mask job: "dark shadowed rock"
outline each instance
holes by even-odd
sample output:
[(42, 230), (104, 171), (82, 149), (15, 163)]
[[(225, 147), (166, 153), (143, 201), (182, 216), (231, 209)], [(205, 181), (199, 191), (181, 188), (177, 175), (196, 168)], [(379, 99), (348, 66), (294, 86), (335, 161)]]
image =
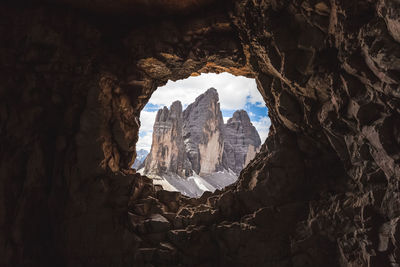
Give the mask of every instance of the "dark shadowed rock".
[(150, 218), (144, 221), (144, 225), (145, 225), (149, 233), (156, 233), (168, 231), (170, 228), (170, 223), (166, 218), (159, 214), (152, 214)]
[[(399, 266), (400, 202), (399, 184), (400, 170), (400, 95), (399, 91), (400, 11), (398, 0), (357, 0), (217, 1), (221, 8), (196, 9), (192, 16), (179, 16), (187, 1), (113, 1), (52, 0), (50, 5), (37, 1), (0, 1), (0, 79), (0, 266), (266, 266), (287, 267), (322, 266), (326, 267)], [(156, 88), (166, 83), (201, 73), (224, 71), (255, 78), (268, 108), (272, 124), (270, 133), (260, 152), (240, 174), (237, 183), (199, 199), (180, 196), (176, 213), (159, 200), (153, 181), (129, 169), (136, 157), (135, 144), (138, 138), (140, 112)], [(117, 6), (145, 14), (156, 12), (152, 18), (141, 19), (136, 16), (110, 16)], [(181, 168), (165, 156), (153, 169)], [(170, 123), (165, 137), (177, 136)], [(194, 8), (205, 1), (190, 1), (189, 9)], [(168, 15), (174, 2), (178, 5), (174, 16)], [(83, 4), (85, 11), (72, 9), (78, 2)], [(169, 115), (159, 123), (171, 121)], [(170, 199), (161, 193), (159, 198)], [(169, 147), (180, 147), (172, 142)], [(140, 2), (150, 4), (136, 6)]]

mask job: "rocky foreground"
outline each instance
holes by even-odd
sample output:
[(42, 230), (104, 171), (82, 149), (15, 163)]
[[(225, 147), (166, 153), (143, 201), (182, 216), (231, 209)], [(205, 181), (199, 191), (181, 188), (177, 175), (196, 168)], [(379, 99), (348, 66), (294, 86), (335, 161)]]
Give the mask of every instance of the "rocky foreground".
[(183, 111), (181, 101), (175, 101), (170, 108), (164, 107), (158, 111), (153, 128), (153, 140), (151, 150), (143, 164), (143, 169), (139, 172), (152, 178), (155, 184), (162, 185), (164, 189), (172, 191), (179, 191), (188, 196), (199, 197), (205, 191), (215, 191), (235, 182), (240, 171), (254, 158), (260, 147), (261, 141), (258, 132), (252, 124), (246, 110), (237, 110), (225, 125), (219, 103), (219, 97), (216, 88), (210, 88)]

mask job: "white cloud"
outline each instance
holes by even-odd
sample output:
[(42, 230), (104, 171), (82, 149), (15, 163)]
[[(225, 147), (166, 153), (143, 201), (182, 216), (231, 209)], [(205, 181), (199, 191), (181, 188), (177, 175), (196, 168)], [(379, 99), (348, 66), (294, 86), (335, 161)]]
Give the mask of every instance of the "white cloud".
[[(166, 106), (169, 108), (173, 101), (180, 100), (185, 108), (189, 104), (195, 101), (196, 97), (203, 93), (212, 86), (218, 90), (220, 102), (221, 110), (231, 110), (246, 109), (246, 104), (252, 104), (261, 107), (265, 107), (264, 101), (257, 88), (255, 80), (240, 76), (235, 76), (227, 73), (217, 74), (209, 73), (194, 77), (190, 77), (184, 80), (179, 80), (175, 82), (170, 81), (164, 86), (158, 88), (152, 95), (148, 103), (161, 107)], [(140, 118), (141, 123), (140, 132), (141, 137), (136, 145), (137, 149), (144, 149), (150, 151), (152, 140), (152, 132), (155, 119), (157, 112), (157, 108), (147, 109), (141, 111)], [(271, 123), (268, 117), (262, 117), (257, 121), (251, 121), (258, 131), (263, 144), (268, 135), (269, 127)], [(249, 112), (249, 116), (253, 119), (257, 117), (253, 112)], [(231, 117), (223, 117), (225, 123)]]
[(146, 149), (144, 150), (150, 151), (151, 146), (152, 142), (152, 136), (153, 126), (154, 124), (157, 111), (150, 111), (142, 110), (140, 114), (140, 119), (141, 125), (139, 131), (140, 129), (140, 134), (139, 139), (136, 145), (136, 150), (142, 149)]
[(196, 97), (203, 93), (212, 86), (217, 89), (219, 94), (221, 109), (230, 110), (244, 109), (247, 102), (254, 104), (264, 104), (262, 97), (257, 88), (255, 80), (240, 76), (235, 76), (228, 73), (215, 74), (211, 73), (207, 74), (203, 74), (183, 80), (179, 80), (175, 82), (170, 81), (164, 86), (158, 88), (151, 97), (149, 103), (168, 107), (176, 100), (180, 100), (184, 107), (194, 101)]
[(136, 150), (143, 149), (149, 151), (150, 151), (152, 142), (152, 131), (146, 131), (148, 132), (144, 132), (140, 138), (139, 136), (139, 139), (136, 145)]
[(223, 117), (223, 118), (224, 123), (228, 123), (226, 122), (232, 117)]
[[(262, 96), (255, 85), (255, 90), (251, 89), (250, 91), (249, 89), (249, 97), (248, 101), (252, 104), (256, 104), (256, 105), (261, 107), (265, 107), (265, 103), (263, 98)], [(255, 81), (253, 82), (255, 83)]]
[(265, 139), (268, 137), (269, 129), (271, 125), (271, 121), (270, 121), (269, 117), (261, 117), (260, 120), (256, 121), (252, 121), (253, 126), (254, 125), (258, 132), (260, 136), (261, 142), (264, 143)]
[(155, 120), (156, 114), (157, 116), (157, 111), (150, 111), (142, 110), (140, 114), (140, 123), (141, 121), (140, 131), (146, 132), (148, 131), (152, 131)]

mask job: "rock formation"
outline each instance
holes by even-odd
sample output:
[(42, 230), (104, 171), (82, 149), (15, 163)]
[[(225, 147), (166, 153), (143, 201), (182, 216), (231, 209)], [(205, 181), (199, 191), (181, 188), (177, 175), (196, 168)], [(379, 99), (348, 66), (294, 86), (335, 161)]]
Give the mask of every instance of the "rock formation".
[(182, 114), (182, 105), (180, 101), (175, 101), (168, 110), (167, 106), (158, 111), (156, 117), (153, 129), (153, 136), (151, 149), (148, 156), (145, 161), (145, 173), (155, 173), (159, 175), (171, 172), (183, 176), (185, 175), (185, 163), (187, 162), (184, 144), (182, 136), (182, 129), (183, 125)]
[(136, 150), (137, 154), (134, 164), (130, 167), (137, 169), (140, 169), (144, 162), (149, 152), (148, 151), (143, 149)]
[[(399, 81), (400, 39), (400, 5), (398, 0), (329, 0), (144, 1), (79, 1), (75, 0), (29, 1), (1, 1), (0, 8), (0, 79), (0, 266), (328, 266), (398, 266), (400, 261), (399, 245), (400, 109)], [(140, 125), (139, 115), (154, 90), (168, 81), (181, 79), (204, 72), (224, 72), (255, 78), (268, 108), (272, 126), (268, 137), (255, 158), (241, 173), (236, 184), (194, 200), (162, 189), (149, 179), (129, 169), (136, 157), (135, 145)]]
[(183, 113), (184, 124), (183, 129), (183, 136), (188, 159), (191, 162), (192, 168), (197, 174), (208, 174), (222, 169), (223, 139), (223, 121), (222, 114), (220, 110), (219, 97), (216, 89), (210, 88), (203, 94), (196, 98), (195, 102), (188, 106)]
[(254, 158), (261, 144), (260, 138), (246, 111), (242, 110), (236, 111), (226, 124), (224, 124), (220, 108), (218, 92), (215, 88), (211, 88), (199, 96), (182, 112), (182, 104), (178, 101), (174, 102), (170, 108), (164, 107), (158, 111), (153, 129), (153, 141), (151, 150), (145, 162), (144, 174), (156, 175), (161, 177), (167, 174), (176, 174), (181, 177), (186, 177), (196, 174), (203, 176), (212, 174), (219, 171), (227, 171), (231, 170), (238, 175), (245, 165)]
[(260, 147), (261, 141), (258, 133), (256, 129), (252, 124), (246, 111), (242, 110), (237, 110), (224, 126), (224, 152), (223, 154), (226, 167), (232, 170), (236, 173), (239, 174), (242, 169), (254, 158)]

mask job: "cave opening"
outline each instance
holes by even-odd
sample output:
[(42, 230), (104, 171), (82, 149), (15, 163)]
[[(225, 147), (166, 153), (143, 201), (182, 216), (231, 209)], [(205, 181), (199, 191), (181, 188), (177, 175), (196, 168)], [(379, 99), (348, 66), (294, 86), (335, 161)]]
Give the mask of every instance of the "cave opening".
[(136, 145), (137, 156), (134, 163), (131, 167), (153, 180), (154, 185), (159, 186), (168, 191), (177, 191), (189, 197), (199, 197), (206, 191), (220, 190), (237, 181), (239, 174), (258, 153), (267, 136), (271, 122), (268, 116), (268, 111), (262, 96), (258, 90), (255, 79), (223, 72), (218, 74), (214, 73), (205, 73), (193, 75), (185, 79), (174, 81), (169, 80), (165, 85), (157, 88), (140, 114), (141, 125), (139, 131), (139, 139)]
[[(399, 0), (366, 1), (252, 1), (178, 0), (148, 1), (61, 0), (51, 1), (38, 0), (28, 4), (23, 1), (2, 1), (0, 21), (2, 77), (0, 115), (1, 156), (0, 175), (0, 266), (337, 266), (398, 266), (400, 257), (399, 248), (400, 107), (399, 82), (400, 43)], [(197, 198), (186, 197), (179, 193), (156, 189), (152, 180), (130, 169), (136, 154), (140, 113), (154, 91), (169, 80), (176, 81), (198, 73), (219, 73), (224, 72), (256, 78), (259, 90), (268, 106), (272, 126), (264, 145), (248, 167), (242, 170), (238, 182), (218, 192)], [(168, 147), (162, 147), (161, 155), (168, 154)]]

